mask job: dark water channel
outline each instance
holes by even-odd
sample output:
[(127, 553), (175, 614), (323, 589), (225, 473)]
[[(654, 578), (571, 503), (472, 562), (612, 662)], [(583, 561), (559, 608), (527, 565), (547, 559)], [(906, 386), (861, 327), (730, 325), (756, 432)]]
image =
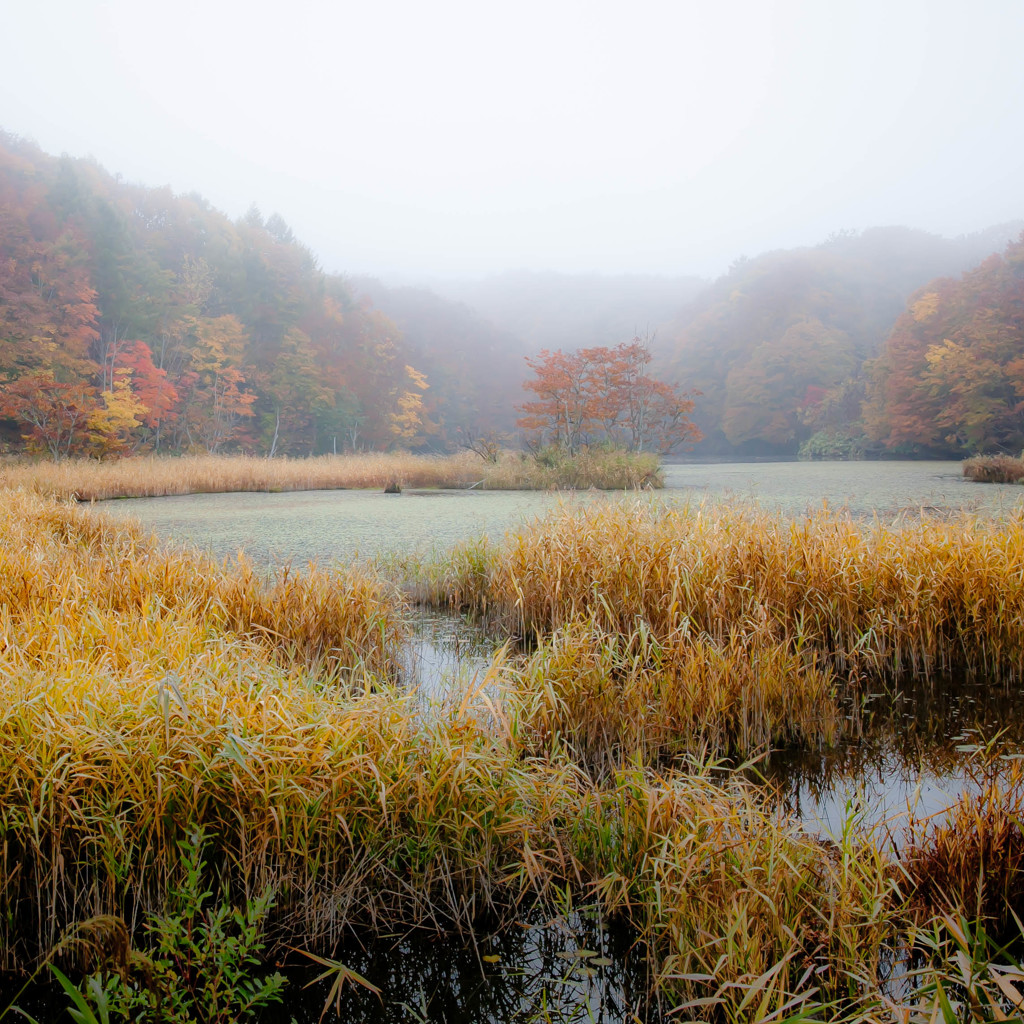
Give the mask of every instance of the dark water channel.
[(378, 996), (357, 984), (347, 983), (332, 1000), (330, 979), (308, 985), (310, 973), (306, 968), (285, 969), (290, 982), (286, 1009), (270, 1009), (260, 1018), (267, 1024), (312, 1024), (319, 1021), (327, 1003), (331, 1004), (324, 1020), (392, 1024), (426, 1021), (449, 1024), (468, 1024), (554, 1021), (563, 1024), (618, 1024), (636, 1019), (654, 1024), (664, 1018), (660, 1007), (650, 1000), (649, 963), (643, 949), (624, 928), (601, 921), (593, 911), (575, 910), (553, 920), (530, 914), (516, 924), (490, 936), (484, 929), (473, 937), (414, 935), (362, 945), (354, 939), (337, 951), (337, 958), (381, 991)]
[[(381, 997), (350, 983), (323, 1020), (362, 1022), (499, 1022), (536, 1020), (610, 1022), (661, 1020), (660, 1008), (646, 1004), (649, 964), (634, 936), (580, 911), (553, 922), (528, 918), (499, 934), (462, 937), (409, 936), (362, 945), (354, 939), (335, 956), (381, 990)], [(835, 748), (820, 752), (775, 753), (756, 766), (783, 806), (815, 832), (839, 834), (852, 814), (868, 825), (884, 823), (895, 841), (908, 814), (923, 817), (940, 812), (972, 783), (971, 768), (979, 747), (997, 739), (1014, 755), (1024, 737), (1024, 686), (997, 687), (955, 680), (929, 685), (911, 681), (859, 695), (848, 706), (847, 736)], [(508, 530), (563, 503), (611, 500), (600, 494), (478, 493), (386, 496), (364, 492), (315, 492), (303, 494), (213, 495), (106, 503), (102, 510), (134, 516), (165, 538), (193, 542), (223, 558), (243, 548), (256, 562), (329, 563), (387, 550), (426, 551), (484, 533), (497, 540)], [(964, 484), (955, 463), (811, 464), (668, 466), (667, 487), (655, 500), (750, 502), (796, 515), (828, 504), (886, 521), (925, 510), (935, 513), (967, 509), (983, 515), (1012, 513), (1024, 498), (1020, 487), (986, 487)], [(500, 642), (458, 617), (425, 612), (417, 616), (402, 675), (429, 703), (461, 691), (486, 671)], [(319, 1021), (330, 989), (329, 980), (303, 988), (320, 970), (292, 966), (285, 1007), (264, 1014), (266, 1024)]]

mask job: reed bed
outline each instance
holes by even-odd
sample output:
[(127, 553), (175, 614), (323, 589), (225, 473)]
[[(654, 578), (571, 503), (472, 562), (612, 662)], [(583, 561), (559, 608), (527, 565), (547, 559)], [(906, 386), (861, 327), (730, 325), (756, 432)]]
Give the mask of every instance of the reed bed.
[(581, 490), (585, 489), (614, 490), (658, 489), (664, 486), (660, 458), (654, 453), (633, 453), (619, 449), (598, 446), (584, 449), (571, 456), (559, 449), (547, 449), (532, 455), (527, 453), (505, 453), (498, 462), (486, 464), (481, 486), (490, 490)]
[(985, 922), (995, 936), (1016, 932), (1014, 920), (1024, 920), (1024, 773), (1019, 762), (998, 762), (983, 764), (980, 778), (974, 778), (975, 787), (961, 795), (947, 812), (933, 819), (911, 821), (906, 827), (901, 862), (920, 912), (926, 917), (949, 914)]
[(323, 574), (265, 582), (240, 567), (219, 567), (196, 555), (165, 551), (132, 528), (22, 492), (5, 492), (0, 503), (0, 965), (29, 968), (84, 919), (119, 918), (137, 938), (141, 921), (165, 910), (169, 894), (182, 885), (182, 845), (204, 841), (205, 885), (239, 903), (272, 892), (275, 904), (268, 921), (273, 946), (283, 943), (327, 950), (350, 929), (471, 928), (485, 915), (493, 923), (511, 920), (524, 904), (593, 898), (634, 923), (664, 966), (659, 983), (670, 999), (712, 996), (724, 1007), (740, 1004), (740, 987), (774, 957), (790, 964), (773, 975), (779, 997), (807, 982), (795, 961), (793, 922), (861, 918), (844, 904), (858, 896), (836, 882), (834, 855), (790, 821), (762, 809), (755, 791), (739, 782), (723, 787), (703, 761), (665, 779), (637, 769), (599, 780), (556, 752), (535, 750), (529, 726), (535, 716), (513, 689), (503, 694), (500, 667), (462, 698), (426, 717), (414, 696), (389, 687), (384, 673), (394, 644), (389, 591), (373, 591), (375, 632), (341, 631), (335, 622), (352, 601), (357, 625), (365, 622), (359, 588), (329, 588)]
[(747, 756), (776, 747), (799, 745), (816, 748), (834, 741), (839, 731), (840, 712), (833, 673), (817, 664), (814, 656), (792, 651), (772, 637), (749, 634), (720, 641), (704, 636), (659, 641), (642, 626), (628, 636), (607, 632), (592, 621), (569, 622), (544, 639), (524, 664), (510, 670), (532, 745), (552, 755), (564, 746), (569, 756), (591, 767), (609, 768), (638, 760), (651, 765), (701, 750), (716, 756)]
[(556, 455), (543, 458), (505, 451), (496, 461), (486, 461), (468, 451), (450, 455), (415, 455), (401, 452), (270, 459), (244, 455), (140, 456), (108, 461), (80, 459), (55, 462), (14, 459), (0, 463), (0, 488), (21, 488), (54, 498), (90, 501), (118, 498), (233, 492), (278, 492), (327, 489), (444, 488), (461, 489), (471, 487), (496, 490), (602, 489), (617, 490), (662, 486), (658, 456), (594, 448), (574, 456)]
[[(674, 771), (657, 774), (639, 763), (704, 744), (723, 749), (786, 741), (809, 744), (826, 731), (836, 663), (874, 667), (858, 624), (892, 614), (891, 643), (906, 625), (919, 666), (950, 660), (927, 645), (956, 623), (976, 630), (960, 646), (1011, 672), (1014, 666), (1016, 523), (992, 530), (970, 522), (861, 529), (826, 515), (786, 528), (770, 520), (760, 548), (749, 517), (722, 512), (682, 515), (638, 506), (563, 513), (500, 549), (470, 548), (449, 581), (543, 634), (532, 657), (510, 669), (498, 663), (478, 685), (426, 716), (414, 696), (387, 683), (401, 637), (401, 606), (391, 588), (351, 571), (260, 576), (247, 567), (163, 549), (136, 529), (26, 492), (7, 491), (0, 501), (0, 966), (28, 969), (85, 919), (119, 918), (136, 941), (146, 916), (164, 912), (186, 869), (181, 846), (203, 842), (204, 886), (240, 904), (271, 892), (270, 953), (284, 944), (328, 952), (349, 930), (462, 929), (512, 922), (525, 905), (590, 900), (630, 922), (649, 945), (660, 991), (684, 1018), (751, 1022), (814, 1012), (823, 1019), (912, 1020), (878, 988), (887, 943), (914, 919), (937, 875), (919, 863), (953, 860), (928, 832), (900, 867), (852, 820), (831, 840), (810, 836), (757, 788), (708, 757), (689, 753)], [(994, 834), (992, 800), (1008, 822), (1019, 812), (1003, 792), (955, 816), (951, 831)], [(567, 523), (595, 526), (577, 546), (590, 582), (575, 577)], [(685, 578), (672, 583), (652, 559), (655, 550)], [(958, 876), (973, 879), (976, 861), (963, 856)], [(936, 577), (925, 587), (927, 552)]]
[(45, 669), (75, 662), (117, 670), (142, 658), (169, 664), (170, 639), (177, 636), (185, 646), (174, 662), (184, 662), (210, 636), (225, 634), (252, 642), (282, 660), (355, 678), (365, 671), (385, 677), (397, 671), (405, 629), (403, 609), (395, 593), (380, 580), (355, 569), (324, 570), (311, 567), (302, 574), (283, 569), (268, 579), (243, 560), (222, 565), (196, 552), (167, 550), (132, 524), (118, 524), (83, 509), (56, 503), (22, 491), (0, 491), (0, 629), (5, 655), (24, 667)]
[(143, 456), (107, 461), (80, 459), (57, 462), (18, 460), (0, 464), (0, 488), (19, 487), (57, 498), (87, 501), (126, 497), (145, 497), (199, 493), (264, 492), (357, 488), (381, 490), (392, 483), (404, 487), (465, 487), (481, 479), (483, 462), (470, 452), (449, 456), (421, 456), (404, 453), (374, 453), (292, 459), (271, 459), (241, 455), (222, 456), (200, 455), (177, 457)]
[(816, 652), (836, 669), (892, 678), (908, 672), (929, 675), (955, 671), (996, 681), (1019, 678), (1024, 667), (1024, 522), (1020, 517), (1001, 522), (970, 518), (905, 520), (893, 526), (863, 524), (824, 509), (801, 520), (714, 505), (691, 508), (625, 501), (580, 508), (564, 508), (507, 539), (503, 546), (475, 549), (472, 559), (456, 553), (451, 564), (469, 571), (437, 575), (420, 595), (424, 598), (484, 612), (504, 629), (540, 638), (576, 620), (591, 620), (603, 631), (627, 637), (640, 627), (664, 643), (705, 636), (727, 644), (736, 636), (758, 635), (797, 650)]
[(987, 483), (1019, 483), (1024, 481), (1024, 458), (1005, 455), (992, 455), (990, 456), (975, 456), (964, 460), (962, 468), (964, 477), (974, 482)]
[(875, 843), (851, 826), (831, 843), (807, 835), (793, 820), (767, 810), (760, 793), (734, 773), (725, 781), (710, 762), (692, 761), (685, 770), (656, 778), (632, 768), (620, 774), (602, 796), (602, 810), (577, 837), (577, 853), (596, 875), (595, 887), (610, 910), (626, 914), (651, 944), (659, 966), (658, 986), (670, 997), (680, 1019), (743, 1021), (781, 1019), (800, 1008), (842, 1001), (847, 1007), (872, 1001), (884, 943), (891, 937), (903, 900)]

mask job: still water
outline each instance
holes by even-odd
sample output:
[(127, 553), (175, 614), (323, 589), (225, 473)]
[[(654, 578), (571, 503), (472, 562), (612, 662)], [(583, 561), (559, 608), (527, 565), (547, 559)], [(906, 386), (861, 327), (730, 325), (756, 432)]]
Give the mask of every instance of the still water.
[[(390, 551), (414, 553), (443, 548), (482, 534), (499, 541), (506, 532), (561, 505), (620, 500), (622, 496), (594, 491), (571, 493), (503, 491), (458, 491), (418, 490), (390, 496), (376, 491), (349, 490), (278, 493), (234, 493), (107, 501), (96, 506), (104, 512), (136, 518), (163, 537), (191, 542), (223, 558), (243, 550), (256, 562), (327, 563)], [(782, 462), (766, 463), (675, 464), (665, 467), (666, 487), (646, 499), (695, 504), (708, 500), (757, 505), (794, 516), (828, 506), (889, 521), (905, 513), (964, 511), (1004, 515), (1024, 505), (1024, 488), (1018, 485), (979, 485), (963, 481), (959, 462), (865, 462), (833, 463)]]
[[(439, 946), (434, 938), (409, 936), (365, 948), (357, 943), (338, 955), (382, 989), (383, 1002), (361, 989), (348, 989), (338, 1013), (324, 1020), (475, 1021), (535, 1020), (542, 1005), (554, 1020), (622, 1021), (634, 1014), (643, 1021), (659, 1020), (658, 1007), (644, 1005), (646, 961), (629, 937), (577, 913), (555, 922), (524, 921), (514, 932)], [(135, 518), (162, 538), (191, 543), (223, 559), (241, 551), (260, 564), (330, 564), (383, 553), (414, 554), (443, 549), (484, 534), (493, 540), (562, 505), (622, 500), (622, 496), (596, 492), (561, 494), (531, 492), (409, 491), (396, 496), (361, 490), (292, 493), (203, 495), (105, 502), (97, 509)], [(837, 834), (852, 813), (868, 823), (887, 822), (897, 843), (902, 819), (939, 812), (971, 785), (970, 766), (977, 748), (997, 735), (1014, 749), (1023, 743), (1024, 695), (1019, 686), (1000, 688), (998, 695), (982, 685), (950, 680), (938, 686), (905, 686), (897, 693), (864, 694), (850, 707), (851, 739), (831, 751), (772, 756), (757, 766), (784, 804), (816, 832)], [(827, 506), (886, 523), (925, 512), (936, 516), (964, 511), (986, 516), (1009, 516), (1024, 507), (1024, 487), (966, 483), (955, 462), (669, 464), (664, 491), (629, 498), (695, 505), (708, 501), (757, 506), (795, 517)], [(456, 617), (424, 613), (406, 657), (405, 677), (428, 692), (443, 696), (485, 670), (498, 643)], [(318, 1021), (327, 989), (315, 986), (300, 996), (304, 976), (294, 978), (287, 1013), (268, 1015), (267, 1021)]]

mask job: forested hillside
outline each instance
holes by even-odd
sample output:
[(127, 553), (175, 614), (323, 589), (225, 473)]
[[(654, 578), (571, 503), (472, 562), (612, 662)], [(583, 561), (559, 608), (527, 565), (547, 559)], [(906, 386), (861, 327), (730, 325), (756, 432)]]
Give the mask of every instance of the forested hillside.
[(1024, 235), (1001, 254), (993, 255), (958, 279), (944, 278), (933, 281), (914, 296), (907, 310), (900, 316), (879, 357), (869, 367), (868, 398), (864, 411), (868, 435), (888, 448), (927, 454), (956, 454), (1001, 451), (1019, 453), (1024, 445)]
[(357, 294), (366, 297), (399, 328), (412, 362), (426, 374), (432, 388), (423, 396), (430, 418), (443, 436), (458, 441), (492, 434), (509, 435), (515, 431), (516, 406), (526, 400), (522, 382), (528, 372), (524, 357), (529, 349), (523, 339), (499, 328), (465, 304), (440, 297), (428, 289), (408, 287), (389, 287), (374, 278), (353, 278), (350, 283)]
[(0, 134), (0, 412), (4, 416), (2, 442), (10, 450), (28, 446), (52, 454), (241, 449), (275, 454), (445, 444), (461, 421), (452, 411), (473, 394), (478, 428), (499, 426), (480, 395), (495, 366), (475, 350), (476, 336), (468, 328), (457, 350), (410, 346), (395, 324), (338, 277), (326, 275), (278, 215), (264, 218), (256, 208), (234, 223), (197, 196), (126, 184), (90, 161), (50, 157), (28, 142)]
[(741, 259), (710, 288), (695, 278), (512, 273), (447, 287), (449, 295), (326, 274), (278, 214), (264, 217), (255, 207), (234, 223), (201, 198), (125, 183), (91, 161), (51, 157), (24, 140), (0, 133), (0, 447), (52, 455), (241, 450), (273, 455), (388, 448), (452, 448), (464, 440), (513, 435), (530, 353), (621, 347), (637, 335), (654, 335), (652, 373), (698, 395), (692, 417), (705, 438), (697, 453), (847, 456), (862, 454), (956, 454), (1024, 445), (1021, 242), (992, 257), (1022, 230), (1019, 222), (952, 240), (900, 227), (837, 235), (820, 246)]
[(981, 261), (1022, 229), (1018, 223), (953, 240), (903, 228), (881, 228), (838, 235), (818, 247), (774, 252), (738, 261), (727, 274), (693, 302), (675, 323), (661, 330), (674, 344), (672, 376), (701, 391), (693, 416), (706, 438), (701, 450), (721, 454), (791, 454), (811, 438), (811, 452), (842, 456), (871, 450), (860, 414), (868, 380), (864, 362), (878, 353), (911, 294), (937, 275), (955, 274)]

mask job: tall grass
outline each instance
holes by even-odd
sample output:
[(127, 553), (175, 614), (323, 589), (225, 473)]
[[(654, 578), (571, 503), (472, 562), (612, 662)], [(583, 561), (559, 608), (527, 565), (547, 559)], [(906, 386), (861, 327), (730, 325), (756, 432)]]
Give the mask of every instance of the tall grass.
[[(888, 1007), (878, 981), (892, 936), (921, 915), (933, 862), (952, 863), (927, 832), (900, 867), (853, 818), (829, 841), (809, 835), (754, 787), (693, 748), (741, 749), (765, 742), (815, 743), (829, 729), (838, 666), (884, 672), (956, 662), (1014, 674), (1019, 656), (1020, 525), (924, 524), (861, 529), (827, 514), (793, 525), (723, 512), (677, 513), (633, 507), (563, 513), (500, 549), (478, 548), (462, 562), (468, 594), (542, 634), (534, 655), (512, 669), (496, 664), (486, 679), (427, 716), (414, 696), (387, 684), (401, 635), (399, 599), (377, 579), (317, 570), (265, 580), (247, 567), (162, 549), (135, 529), (23, 492), (4, 492), (0, 501), (0, 961), (8, 968), (35, 964), (77, 921), (120, 917), (132, 933), (182, 885), (181, 844), (205, 835), (205, 886), (242, 902), (273, 893), (269, 941), (326, 950), (351, 929), (451, 928), (512, 922), (524, 904), (592, 900), (634, 925), (651, 950), (660, 991), (684, 1016), (733, 1021), (781, 1019), (804, 1011), (853, 1019), (912, 1019)], [(994, 814), (1016, 815), (1012, 788), (960, 813), (952, 828), (995, 835)], [(977, 863), (966, 855), (953, 866), (965, 885), (951, 906), (969, 900)], [(667, 750), (690, 758), (661, 775), (642, 766)]]
[(142, 456), (102, 462), (95, 460), (35, 461), (16, 459), (0, 462), (0, 488), (22, 488), (52, 497), (88, 501), (114, 498), (233, 492), (273, 492), (327, 489), (441, 488), (526, 489), (532, 490), (597, 488), (615, 490), (662, 486), (658, 456), (596, 449), (571, 457), (559, 454), (534, 458), (523, 453), (503, 452), (497, 461), (486, 461), (469, 451), (447, 456), (415, 455), (407, 453), (373, 453), (291, 459), (270, 459), (240, 455), (225, 456), (203, 455), (179, 457)]
[(956, 671), (997, 681), (1020, 678), (1024, 664), (1024, 522), (1019, 517), (1000, 523), (965, 517), (948, 520), (907, 520), (893, 526), (863, 524), (825, 510), (796, 521), (766, 513), (712, 506), (681, 508), (641, 502), (620, 502), (582, 508), (564, 508), (507, 539), (504, 545), (477, 551), (474, 560), (454, 555), (451, 562), (470, 571), (440, 576), (444, 590), (425, 596), (485, 610), (508, 630), (540, 637), (582, 618), (609, 633), (628, 636), (641, 627), (666, 644), (703, 636), (728, 644), (734, 636), (761, 635), (798, 650), (816, 652), (837, 669), (891, 678), (906, 673), (933, 674)]
[[(724, 1005), (739, 1002), (737, 986), (774, 957), (795, 957), (790, 913), (860, 917), (839, 905), (853, 897), (835, 882), (832, 855), (786, 820), (761, 809), (752, 788), (719, 786), (703, 765), (664, 779), (634, 770), (597, 782), (567, 758), (537, 749), (528, 724), (535, 718), (514, 690), (502, 699), (497, 673), (429, 717), (410, 695), (388, 688), (384, 674), (396, 641), (390, 592), (370, 590), (379, 636), (361, 634), (367, 592), (318, 572), (273, 583), (187, 553), (163, 551), (131, 528), (19, 492), (0, 495), (0, 605), (4, 640), (0, 653), (0, 962), (7, 967), (34, 963), (80, 920), (115, 915), (137, 932), (140, 921), (165, 910), (169, 894), (182, 884), (181, 843), (204, 834), (210, 886), (242, 902), (273, 892), (272, 941), (329, 949), (349, 928), (470, 927), (485, 913), (507, 921), (524, 902), (594, 897), (635, 923), (665, 967), (660, 984), (675, 998), (711, 990)], [(773, 992), (798, 988), (801, 971), (785, 968)], [(781, 865), (763, 899), (765, 859)], [(363, 687), (337, 686), (346, 669), (356, 670)], [(288, 606), (266, 627), (274, 597)], [(688, 978), (697, 964), (709, 977)]]
[(0, 464), (0, 487), (20, 487), (58, 498), (75, 498), (86, 501), (123, 497), (139, 497), (204, 493), (362, 488), (382, 489), (393, 482), (405, 487), (464, 487), (482, 478), (482, 461), (469, 452), (447, 457), (417, 456), (406, 453), (374, 453), (294, 459), (272, 459), (240, 455), (225, 456), (205, 455), (177, 457), (145, 456), (108, 461), (87, 460), (41, 461), (16, 460)]
[(1005, 455), (983, 456), (979, 455), (964, 460), (962, 467), (964, 477), (974, 482), (987, 483), (1019, 483), (1024, 480), (1024, 458)]
[(590, 766), (612, 767), (637, 760), (651, 764), (703, 749), (717, 755), (737, 754), (746, 756), (778, 746), (805, 745), (815, 748), (836, 738), (840, 713), (833, 674), (806, 656), (759, 634), (736, 635), (723, 642), (704, 636), (659, 641), (642, 625), (629, 636), (608, 632), (591, 621), (574, 621), (545, 638), (525, 663), (508, 671), (524, 713), (528, 737), (537, 750), (554, 751), (564, 748), (571, 757)]
[(387, 676), (398, 669), (403, 628), (403, 612), (392, 591), (380, 581), (355, 570), (323, 570), (312, 567), (302, 574), (282, 570), (268, 580), (245, 561), (221, 565), (201, 554), (168, 550), (133, 525), (116, 524), (84, 510), (53, 503), (24, 492), (0, 491), (0, 634), (3, 638), (3, 656), (28, 669), (71, 665), (118, 670), (145, 660), (170, 668), (202, 654), (208, 639), (243, 640), (288, 662), (320, 669), (336, 669), (350, 676), (365, 671)]
[(985, 921), (995, 936), (1014, 932), (1015, 918), (1024, 920), (1024, 773), (1019, 762), (995, 762), (996, 772), (987, 761), (975, 773), (974, 786), (958, 798), (947, 812), (933, 819), (913, 820), (907, 824), (901, 863), (918, 906), (926, 917), (939, 912)]

